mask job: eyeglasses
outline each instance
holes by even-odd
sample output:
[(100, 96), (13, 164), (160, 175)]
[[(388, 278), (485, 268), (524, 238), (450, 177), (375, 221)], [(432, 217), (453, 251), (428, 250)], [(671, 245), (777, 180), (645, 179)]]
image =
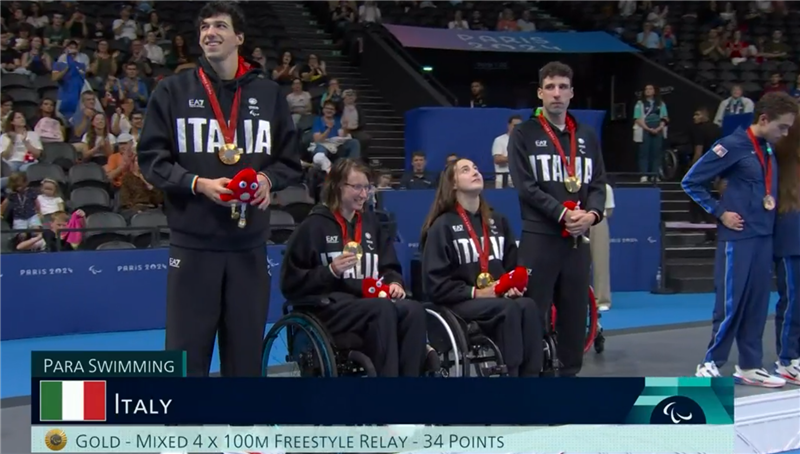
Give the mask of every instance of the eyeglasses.
[(368, 191), (369, 191), (370, 187), (370, 185), (362, 185), (358, 184), (356, 185), (345, 183), (345, 187), (346, 186), (350, 187), (357, 192)]

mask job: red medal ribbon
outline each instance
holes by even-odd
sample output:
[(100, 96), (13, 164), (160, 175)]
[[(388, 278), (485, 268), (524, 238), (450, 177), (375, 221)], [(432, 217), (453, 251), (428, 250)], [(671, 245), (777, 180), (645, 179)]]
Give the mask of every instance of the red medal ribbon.
[(568, 162), (566, 155), (560, 142), (549, 123), (541, 112), (538, 116), (540, 123), (554, 145), (560, 156), (563, 164), (570, 178), (575, 176), (577, 148), (576, 139), (576, 125), (570, 116), (566, 116), (566, 127), (567, 131), (570, 136), (570, 157)]
[(488, 272), (488, 264), (490, 252), (489, 247), (490, 242), (486, 223), (483, 223), (483, 237), (484, 241), (482, 247), (480, 241), (464, 208), (458, 203), (456, 207), (458, 213), (469, 235), (471, 240), (476, 247), (479, 255), (479, 261), (482, 274)]
[(754, 150), (761, 165), (765, 172), (765, 191), (767, 196), (771, 195), (772, 169), (770, 156), (766, 156), (760, 146), (760, 145), (751, 128), (747, 128), (747, 134), (754, 147)]
[[(206, 93), (226, 144), (235, 144), (235, 135), (241, 97), (241, 87), (237, 88), (231, 108), (230, 118), (226, 124), (224, 116), (215, 92), (207, 76), (202, 68), (199, 68), (198, 74)], [(237, 74), (242, 70), (243, 66), (241, 60)]]
[(348, 238), (347, 231), (347, 222), (337, 210), (335, 213), (334, 211), (334, 216), (342, 231), (343, 240), (343, 244), (346, 244), (351, 241), (355, 242), (360, 244), (362, 235), (362, 220), (360, 212), (355, 212), (356, 222), (355, 230), (355, 234), (352, 239)]

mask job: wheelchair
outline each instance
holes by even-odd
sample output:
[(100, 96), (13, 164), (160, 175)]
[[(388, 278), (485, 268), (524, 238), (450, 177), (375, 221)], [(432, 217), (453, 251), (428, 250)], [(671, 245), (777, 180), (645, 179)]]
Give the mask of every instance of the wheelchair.
[[(587, 317), (587, 333), (584, 348), (584, 353), (586, 353), (593, 347), (598, 355), (603, 352), (605, 348), (605, 338), (603, 329), (600, 322), (601, 316), (599, 312), (593, 288), (590, 285), (588, 293), (588, 301), (589, 309)], [(546, 324), (549, 328), (549, 333), (546, 338), (553, 341), (553, 354), (550, 359), (546, 353), (545, 358), (545, 366), (543, 375), (548, 376), (557, 376), (560, 364), (555, 354), (556, 350), (555, 348), (557, 337), (556, 322), (557, 314), (555, 306), (551, 304), (551, 310)]]
[[(344, 333), (333, 337), (327, 330), (324, 325), (313, 313), (313, 309), (332, 303), (327, 297), (310, 297), (301, 300), (284, 302), (282, 310), (283, 315), (268, 332), (263, 340), (262, 353), (262, 377), (377, 377), (376, 369), (368, 356), (359, 350), (363, 345), (363, 341), (356, 333)], [(430, 376), (441, 376), (437, 365), (435, 370), (425, 371), (424, 374)]]

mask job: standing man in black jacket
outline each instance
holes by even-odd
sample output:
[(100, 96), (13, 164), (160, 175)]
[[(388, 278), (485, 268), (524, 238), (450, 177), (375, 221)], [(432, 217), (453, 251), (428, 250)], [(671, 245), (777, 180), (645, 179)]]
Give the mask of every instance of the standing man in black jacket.
[[(511, 134), (508, 147), (509, 171), (519, 193), (523, 226), (520, 244), (520, 263), (530, 270), (528, 296), (535, 300), (545, 315), (553, 303), (557, 309), (558, 355), (562, 363), (561, 376), (576, 376), (581, 368), (586, 331), (590, 266), (590, 250), (585, 238), (590, 227), (602, 220), (606, 197), (605, 172), (600, 144), (594, 130), (578, 123), (567, 111), (573, 92), (571, 67), (559, 62), (550, 62), (540, 70), (538, 96), (544, 104), (541, 112), (515, 128)], [(572, 210), (564, 206), (568, 201), (577, 204)], [(570, 233), (569, 237), (561, 237), (565, 229)]]
[[(215, 337), (218, 332), (223, 376), (260, 376), (261, 348), (270, 297), (270, 274), (266, 254), (266, 242), (270, 231), (269, 212), (270, 194), (300, 180), (302, 171), (297, 150), (296, 134), (286, 101), (276, 84), (238, 54), (238, 47), (243, 44), (245, 21), (242, 11), (232, 2), (212, 2), (203, 7), (198, 18), (200, 44), (204, 53), (197, 70), (182, 72), (161, 81), (152, 95), (138, 147), (139, 164), (148, 182), (165, 192), (168, 223), (171, 231), (167, 296), (166, 349), (187, 351), (187, 372), (189, 376), (206, 376), (209, 372)], [(258, 171), (258, 190), (247, 211), (247, 223), (238, 222), (230, 204), (222, 201), (219, 196), (232, 193), (225, 185), (245, 167)]]

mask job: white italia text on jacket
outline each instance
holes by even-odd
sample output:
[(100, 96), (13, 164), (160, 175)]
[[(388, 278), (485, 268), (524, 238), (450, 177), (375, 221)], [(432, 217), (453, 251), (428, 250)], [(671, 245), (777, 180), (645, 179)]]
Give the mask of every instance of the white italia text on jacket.
[[(226, 144), (217, 120), (199, 117), (176, 118), (176, 137), (179, 153), (216, 153)], [(270, 121), (264, 120), (246, 119), (241, 122), (241, 127), (237, 129), (235, 137), (237, 145), (242, 146), (238, 133), (243, 130), (244, 134), (244, 144), (243, 149), (245, 154), (271, 154), (272, 142), (271, 125)]]
[[(469, 238), (455, 238), (452, 243), (457, 254), (460, 265), (480, 263), (479, 252), (474, 242)], [(505, 236), (490, 235), (490, 255), (489, 260), (496, 260), (503, 261), (505, 242)], [(482, 245), (483, 248), (483, 239), (481, 239)]]
[[(537, 179), (541, 182), (564, 182), (564, 176), (568, 174), (559, 155), (539, 154), (529, 156), (529, 161)], [(575, 170), (576, 175), (583, 184), (588, 184), (592, 181), (593, 169), (593, 159), (588, 157), (577, 156)]]

